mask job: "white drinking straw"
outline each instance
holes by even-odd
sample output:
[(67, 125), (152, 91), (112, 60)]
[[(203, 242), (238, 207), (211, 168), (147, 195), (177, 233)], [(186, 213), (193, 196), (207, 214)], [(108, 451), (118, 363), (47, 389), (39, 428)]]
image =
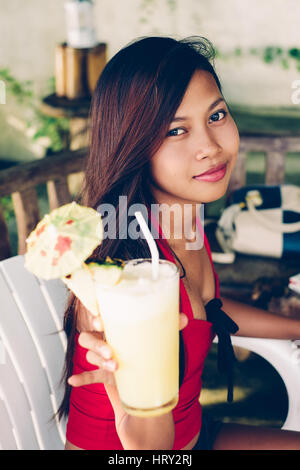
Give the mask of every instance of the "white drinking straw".
[(158, 276), (159, 262), (159, 253), (156, 244), (152, 235), (140, 211), (136, 211), (135, 214), (136, 219), (137, 219), (143, 233), (148, 244), (151, 253), (152, 265), (152, 276), (154, 280), (157, 280)]

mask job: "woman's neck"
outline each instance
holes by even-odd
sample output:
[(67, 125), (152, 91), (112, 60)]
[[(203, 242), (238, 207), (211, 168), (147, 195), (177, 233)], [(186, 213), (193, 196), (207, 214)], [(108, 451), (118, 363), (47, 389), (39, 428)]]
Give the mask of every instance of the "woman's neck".
[(188, 250), (193, 250), (200, 249), (203, 245), (203, 238), (200, 233), (198, 228), (196, 219), (201, 220), (201, 214), (204, 208), (203, 204), (199, 203), (161, 199), (156, 204), (151, 206), (151, 210), (156, 217), (163, 233), (170, 247), (177, 253), (182, 253)]

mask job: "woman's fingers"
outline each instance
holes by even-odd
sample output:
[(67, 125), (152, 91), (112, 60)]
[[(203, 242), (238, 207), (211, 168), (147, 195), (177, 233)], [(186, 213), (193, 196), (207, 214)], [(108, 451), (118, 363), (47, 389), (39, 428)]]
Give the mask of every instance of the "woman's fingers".
[(99, 315), (98, 317), (94, 318), (92, 322), (93, 326), (95, 331), (104, 331), (103, 323), (101, 318)]
[(112, 351), (110, 347), (103, 339), (103, 332), (85, 332), (81, 332), (78, 339), (79, 344), (84, 348), (87, 349), (86, 360), (90, 363), (97, 366), (98, 368), (92, 371), (87, 371), (80, 374), (74, 375), (69, 378), (68, 382), (71, 386), (76, 387), (97, 383), (101, 383), (115, 385), (114, 371), (117, 369), (117, 362), (112, 359)]
[[(78, 331), (92, 331), (94, 330), (99, 331), (103, 331), (103, 325), (102, 320), (100, 315), (99, 315), (95, 317), (95, 314), (90, 311), (77, 299), (77, 301), (80, 305), (79, 314), (77, 318), (77, 327)], [(94, 324), (94, 322), (97, 326), (95, 329)]]
[(72, 375), (72, 376), (68, 378), (68, 384), (72, 386), (73, 387), (78, 387), (83, 385), (87, 385), (93, 383), (95, 383), (96, 374), (94, 373), (97, 371), (87, 371), (80, 374)]
[(86, 356), (87, 361), (94, 365), (107, 370), (113, 373), (117, 368), (117, 362), (113, 358), (113, 352), (111, 348), (103, 339), (103, 333), (97, 332), (82, 332), (79, 336), (78, 341), (80, 345), (84, 348), (88, 350)]
[(74, 376), (69, 377), (68, 382), (72, 387), (78, 387), (91, 384), (100, 383), (108, 384), (116, 386), (115, 379), (113, 374), (103, 369), (97, 369), (93, 371), (87, 371), (80, 374), (72, 375)]
[(187, 326), (188, 322), (188, 318), (186, 314), (182, 313), (180, 313), (179, 318), (179, 330), (181, 330)]
[(108, 371), (113, 372), (117, 369), (117, 363), (116, 361), (112, 359), (108, 360), (104, 360), (99, 354), (95, 353), (92, 351), (88, 351), (86, 357), (87, 361), (92, 364), (105, 369)]
[(105, 359), (110, 359), (112, 356), (112, 351), (110, 347), (103, 339), (103, 333), (99, 332), (91, 332), (85, 331), (80, 333), (78, 340), (79, 343), (83, 348), (94, 351), (96, 353), (101, 355)]

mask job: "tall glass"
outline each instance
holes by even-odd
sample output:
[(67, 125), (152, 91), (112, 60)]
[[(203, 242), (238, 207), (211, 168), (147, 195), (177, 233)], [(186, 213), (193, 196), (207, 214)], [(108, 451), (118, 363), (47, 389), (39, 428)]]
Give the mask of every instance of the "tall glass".
[(115, 378), (122, 405), (129, 414), (142, 417), (155, 416), (166, 413), (174, 408), (178, 402), (179, 380), (179, 271), (176, 265), (166, 260), (159, 260), (159, 274), (157, 280), (152, 280), (152, 270), (151, 259), (134, 259), (126, 262), (121, 280), (117, 285), (107, 288), (96, 284), (97, 298), (104, 327), (105, 338), (114, 351), (114, 357), (118, 363), (118, 368), (115, 373)]

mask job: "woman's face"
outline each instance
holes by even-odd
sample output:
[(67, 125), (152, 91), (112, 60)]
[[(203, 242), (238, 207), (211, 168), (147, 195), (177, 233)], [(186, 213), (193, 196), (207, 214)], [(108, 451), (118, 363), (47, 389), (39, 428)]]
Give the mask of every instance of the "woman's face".
[[(219, 199), (225, 194), (237, 157), (239, 145), (239, 136), (237, 128), (230, 114), (217, 85), (211, 73), (197, 70), (192, 77), (182, 101), (175, 115), (175, 122), (172, 122), (164, 142), (152, 158), (150, 163), (152, 180), (151, 189), (157, 203), (208, 203)], [(226, 171), (217, 173), (221, 179), (217, 180), (211, 176), (209, 181), (195, 178), (199, 174), (226, 163)]]

